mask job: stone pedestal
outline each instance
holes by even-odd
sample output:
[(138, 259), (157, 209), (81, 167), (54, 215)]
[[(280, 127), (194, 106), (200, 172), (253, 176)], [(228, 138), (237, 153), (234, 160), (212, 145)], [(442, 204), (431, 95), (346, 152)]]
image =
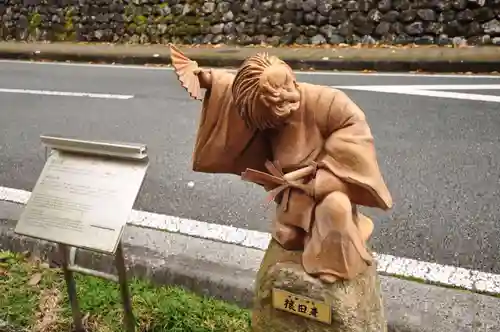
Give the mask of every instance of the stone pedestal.
[[(306, 274), (301, 265), (301, 251), (288, 251), (282, 248), (275, 240), (272, 239), (262, 262), (256, 281), (256, 292), (252, 317), (253, 332), (378, 332), (387, 332), (387, 327), (382, 300), (379, 280), (375, 265), (371, 266), (365, 273), (352, 280), (327, 284)], [(331, 324), (327, 324), (278, 309), (273, 308), (272, 291), (274, 287), (288, 292), (306, 297), (330, 305), (332, 309)]]

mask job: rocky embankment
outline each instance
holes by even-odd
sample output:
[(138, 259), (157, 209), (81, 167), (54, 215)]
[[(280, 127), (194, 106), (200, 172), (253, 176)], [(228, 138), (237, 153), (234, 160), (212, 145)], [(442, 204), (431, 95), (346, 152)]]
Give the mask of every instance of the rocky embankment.
[(373, 43), (396, 44), (459, 44), (500, 45), (500, 0), (275, 0), (269, 1), (247, 0), (208, 0), (31, 0), (0, 0), (0, 40), (46, 41), (79, 41), (129, 43), (165, 43), (172, 42), (190, 44), (224, 43), (244, 45), (265, 43), (273, 45), (305, 44)]

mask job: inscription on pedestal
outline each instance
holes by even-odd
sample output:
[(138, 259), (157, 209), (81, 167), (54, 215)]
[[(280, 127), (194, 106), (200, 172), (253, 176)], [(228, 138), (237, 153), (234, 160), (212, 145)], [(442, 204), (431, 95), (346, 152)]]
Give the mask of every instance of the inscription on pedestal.
[(307, 318), (319, 321), (327, 324), (331, 324), (332, 316), (332, 311), (331, 306), (316, 300), (279, 289), (273, 287), (272, 293), (273, 307), (277, 309), (281, 310)]

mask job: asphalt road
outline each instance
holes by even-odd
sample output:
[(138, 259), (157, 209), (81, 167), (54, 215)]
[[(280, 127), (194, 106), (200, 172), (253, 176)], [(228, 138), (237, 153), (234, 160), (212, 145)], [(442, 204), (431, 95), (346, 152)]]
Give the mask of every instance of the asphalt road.
[[(268, 232), (273, 207), (264, 204), (265, 193), (252, 184), (242, 182), (235, 176), (200, 174), (191, 171), (191, 156), (200, 103), (189, 99), (170, 70), (153, 70), (61, 65), (28, 64), (0, 62), (0, 186), (31, 190), (44, 164), (44, 151), (38, 138), (42, 134), (56, 134), (76, 136), (89, 139), (107, 139), (147, 143), (152, 162), (135, 208), (148, 211)], [(365, 112), (373, 132), (382, 170), (396, 205), (390, 213), (365, 210), (377, 223), (372, 243), (375, 250), (382, 253), (500, 273), (498, 254), (500, 250), (500, 103), (494, 102), (350, 90), (345, 90)], [(336, 86), (355, 85), (500, 84), (500, 78), (464, 78), (346, 75), (299, 75), (299, 80)], [(5, 89), (22, 89), (135, 95), (127, 100), (17, 93)], [(471, 88), (454, 92), (475, 93), (500, 96), (500, 91)]]

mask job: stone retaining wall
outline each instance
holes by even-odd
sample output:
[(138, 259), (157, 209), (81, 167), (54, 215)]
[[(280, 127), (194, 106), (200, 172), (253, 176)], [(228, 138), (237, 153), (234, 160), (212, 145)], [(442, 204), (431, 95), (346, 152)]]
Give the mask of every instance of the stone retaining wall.
[(131, 43), (165, 43), (172, 42), (189, 44), (212, 43), (221, 43), (247, 45), (265, 42), (272, 45), (285, 44), (314, 44), (365, 43), (406, 44), (410, 43), (425, 44), (500, 44), (500, 0), (275, 0), (268, 1), (250, 0), (0, 0), (0, 40), (53, 41), (77, 41)]

